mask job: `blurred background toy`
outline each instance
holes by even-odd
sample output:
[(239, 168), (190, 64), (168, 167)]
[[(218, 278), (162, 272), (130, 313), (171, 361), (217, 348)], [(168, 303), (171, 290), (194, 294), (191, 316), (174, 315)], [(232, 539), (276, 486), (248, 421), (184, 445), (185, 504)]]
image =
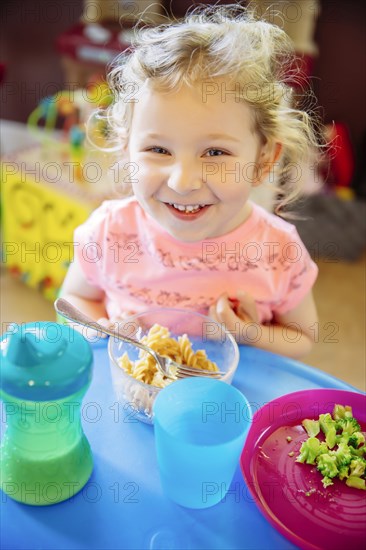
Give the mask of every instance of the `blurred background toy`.
[(133, 34), (133, 26), (138, 22), (147, 25), (152, 25), (163, 21), (164, 6), (162, 2), (151, 2), (151, 0), (84, 0), (82, 14), (80, 20), (69, 28), (58, 35), (56, 42), (56, 46), (60, 55), (65, 77), (65, 87), (80, 86), (85, 86), (91, 75), (96, 74), (100, 76), (105, 76), (105, 66), (110, 62), (122, 51), (130, 47)]
[(324, 178), (327, 182), (327, 186), (333, 190), (341, 198), (348, 199), (352, 199), (354, 196), (352, 185), (355, 169), (355, 157), (350, 138), (349, 129), (345, 123), (339, 122), (332, 123), (325, 126), (327, 140), (331, 143), (330, 150), (327, 156), (327, 161), (325, 169)]
[(63, 159), (69, 160), (73, 166), (73, 171), (77, 182), (83, 182), (85, 178), (83, 172), (83, 166), (86, 156), (86, 125), (91, 113), (98, 108), (103, 110), (110, 104), (112, 97), (108, 85), (99, 77), (95, 79), (90, 79), (85, 89), (79, 89), (74, 91), (68, 90), (61, 91), (51, 97), (44, 98), (30, 115), (28, 119), (28, 127), (36, 136), (43, 146), (43, 154), (48, 157), (55, 153), (55, 148), (59, 151)]

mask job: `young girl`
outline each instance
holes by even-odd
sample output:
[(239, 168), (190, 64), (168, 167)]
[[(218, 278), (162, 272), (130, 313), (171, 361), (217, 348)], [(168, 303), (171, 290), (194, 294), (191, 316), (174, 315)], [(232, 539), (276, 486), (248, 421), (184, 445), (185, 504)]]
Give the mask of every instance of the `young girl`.
[[(278, 27), (257, 20), (244, 9), (230, 7), (197, 9), (182, 21), (141, 31), (132, 53), (121, 55), (109, 78), (116, 97), (107, 117), (120, 144), (121, 164), (128, 173), (133, 196), (104, 202), (75, 233), (75, 258), (63, 285), (62, 295), (100, 323), (113, 324), (127, 315), (157, 306), (196, 310), (207, 314), (225, 325), (239, 343), (251, 345), (295, 358), (301, 357), (311, 349), (317, 316), (311, 290), (317, 275), (317, 269), (292, 225), (248, 200), (251, 189), (273, 179), (275, 174), (303, 160), (316, 142), (307, 114), (290, 107), (290, 90), (286, 85), (286, 63), (292, 55), (288, 37)], [(287, 189), (282, 204), (292, 199), (296, 192)]]

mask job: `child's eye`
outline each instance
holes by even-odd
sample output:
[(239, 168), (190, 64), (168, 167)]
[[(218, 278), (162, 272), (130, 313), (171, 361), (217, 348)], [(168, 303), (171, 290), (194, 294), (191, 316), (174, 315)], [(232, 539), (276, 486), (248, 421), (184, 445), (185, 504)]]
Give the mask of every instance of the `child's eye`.
[(206, 151), (205, 155), (208, 156), (219, 156), (227, 154), (227, 152), (219, 149), (215, 149), (213, 148)]
[(150, 153), (151, 152), (163, 155), (169, 154), (169, 152), (164, 148), (158, 146), (154, 146), (147, 149)]

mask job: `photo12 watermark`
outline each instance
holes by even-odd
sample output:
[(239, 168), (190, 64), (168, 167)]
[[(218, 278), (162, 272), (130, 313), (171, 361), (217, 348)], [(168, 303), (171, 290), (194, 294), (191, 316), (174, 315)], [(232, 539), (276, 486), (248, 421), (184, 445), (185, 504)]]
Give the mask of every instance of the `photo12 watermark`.
[(140, 493), (140, 485), (134, 481), (116, 481), (106, 487), (102, 486), (100, 483), (89, 481), (86, 485), (82, 485), (79, 481), (62, 481), (64, 482), (48, 481), (42, 484), (40, 481), (28, 482), (11, 482), (7, 481), (2, 483), (1, 487), (2, 491), (1, 502), (5, 504), (10, 496), (22, 502), (30, 504), (44, 504), (51, 505), (57, 503), (61, 500), (66, 500), (73, 501), (77, 498), (88, 504), (95, 504), (103, 501), (115, 504), (131, 504), (135, 505), (139, 503)]

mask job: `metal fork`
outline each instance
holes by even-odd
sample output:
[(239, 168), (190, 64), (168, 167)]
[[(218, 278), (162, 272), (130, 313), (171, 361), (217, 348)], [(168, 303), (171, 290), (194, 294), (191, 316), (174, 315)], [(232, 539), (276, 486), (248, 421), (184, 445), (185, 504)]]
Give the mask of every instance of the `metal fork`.
[(200, 376), (218, 378), (222, 377), (226, 373), (219, 371), (212, 371), (193, 368), (186, 365), (180, 364), (174, 361), (168, 357), (162, 356), (152, 349), (139, 341), (122, 334), (114, 330), (103, 326), (86, 315), (64, 298), (58, 298), (54, 303), (55, 310), (63, 317), (69, 320), (90, 328), (133, 345), (152, 355), (161, 374), (166, 377), (173, 380), (193, 376)]

